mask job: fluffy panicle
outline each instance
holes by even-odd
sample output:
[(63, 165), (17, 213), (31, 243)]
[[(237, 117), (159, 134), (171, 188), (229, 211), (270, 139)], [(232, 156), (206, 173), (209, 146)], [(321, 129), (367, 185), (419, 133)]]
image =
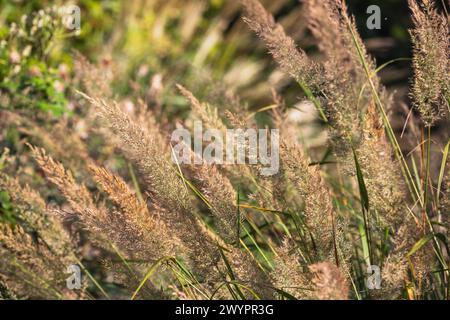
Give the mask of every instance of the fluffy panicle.
[[(347, 14), (347, 9), (343, 1), (320, 1), (310, 0), (306, 2), (306, 12), (310, 28), (315, 36), (319, 39), (319, 47), (326, 52), (326, 61), (322, 64), (311, 61), (304, 52), (296, 48), (293, 40), (285, 34), (283, 28), (275, 23), (272, 16), (268, 14), (257, 0), (243, 0), (246, 15), (244, 19), (255, 32), (262, 38), (277, 62), (281, 65), (282, 69), (316, 96), (315, 106), (323, 109), (324, 114), (330, 125), (329, 130), (332, 144), (336, 153), (340, 155), (345, 155), (351, 150), (351, 146), (359, 143), (362, 133), (362, 122), (363, 114), (372, 98), (369, 88), (365, 83), (366, 76), (355, 43), (359, 46), (362, 55), (371, 71), (375, 69), (372, 61), (368, 56), (362, 41), (357, 35), (355, 24)], [(373, 81), (377, 90), (384, 94), (375, 76)]]
[(350, 48), (352, 47), (351, 41), (348, 37), (348, 31), (341, 18), (339, 10), (343, 4), (339, 1), (329, 0), (305, 0), (303, 2), (305, 15), (308, 23), (308, 27), (317, 40), (319, 49), (327, 56), (327, 60), (334, 58), (339, 60), (336, 65), (340, 62), (341, 66), (340, 68), (345, 68), (348, 72), (352, 66), (352, 56)]
[(230, 182), (226, 177), (221, 174), (216, 166), (206, 165), (202, 165), (201, 168), (197, 166), (193, 169), (194, 178), (203, 194), (206, 198), (210, 206), (211, 211), (217, 219), (219, 234), (227, 241), (232, 242), (236, 242), (238, 235), (238, 229), (239, 223), (237, 213), (236, 200), (237, 194)]
[[(365, 77), (364, 70), (357, 51), (354, 46), (354, 42), (356, 40), (362, 49), (365, 60), (371, 63), (371, 59), (367, 55), (362, 41), (359, 37), (354, 40), (344, 17), (347, 17), (347, 8), (344, 1), (326, 0), (322, 1), (316, 0), (305, 0), (305, 13), (309, 28), (317, 40), (319, 48), (326, 56), (326, 60), (324, 64), (328, 76), (334, 81), (340, 81), (340, 85), (346, 85), (335, 89), (343, 91), (353, 99), (358, 97), (359, 92), (365, 82)], [(356, 99), (346, 108), (353, 108), (353, 114), (357, 109), (358, 105), (354, 102), (358, 100)], [(366, 96), (370, 94), (368, 88), (361, 93)], [(350, 26), (356, 31), (354, 23)], [(373, 64), (370, 68), (373, 69)], [(342, 78), (343, 74), (346, 77)]]
[(210, 269), (211, 265), (217, 262), (220, 257), (215, 249), (210, 237), (201, 227), (192, 204), (192, 200), (185, 185), (180, 177), (178, 177), (176, 167), (171, 163), (170, 154), (165, 154), (161, 152), (164, 148), (165, 143), (161, 136), (149, 135), (147, 131), (136, 123), (115, 104), (108, 106), (105, 101), (85, 96), (96, 109), (100, 117), (114, 133), (120, 142), (120, 147), (126, 156), (135, 163), (136, 167), (145, 183), (146, 191), (150, 193), (157, 205), (165, 209), (165, 214), (161, 216), (173, 232), (179, 236), (192, 251), (191, 258), (199, 268)]
[(405, 256), (405, 252), (399, 251), (389, 255), (386, 259), (382, 271), (381, 276), (383, 280), (381, 289), (383, 293), (379, 294), (385, 299), (394, 299), (399, 298), (406, 282), (406, 278), (408, 267), (407, 260)]
[[(280, 130), (280, 156), (281, 168), (285, 181), (284, 189), (291, 187), (294, 194), (294, 201), (290, 201), (290, 197), (285, 194), (281, 196), (288, 201), (287, 206), (303, 213), (303, 219), (309, 234), (306, 240), (310, 259), (304, 262), (311, 263), (323, 261), (332, 261), (341, 269), (342, 273), (346, 275), (349, 269), (349, 261), (351, 257), (351, 250), (345, 235), (349, 226), (348, 216), (340, 214), (333, 208), (333, 196), (328, 185), (323, 178), (319, 166), (310, 166), (310, 161), (297, 141), (297, 133), (295, 125), (280, 115), (276, 117), (276, 122)], [(300, 207), (296, 202), (301, 199)]]
[(18, 180), (10, 177), (0, 172), (0, 191), (8, 193), (13, 206), (14, 218), (20, 224), (13, 227), (6, 225), (0, 225), (0, 260), (2, 267), (0, 271), (0, 276), (3, 275), (10, 290), (19, 298), (41, 298), (46, 297), (50, 299), (61, 298), (71, 299), (83, 297), (83, 291), (71, 292), (65, 289), (65, 280), (68, 276), (64, 274), (67, 267), (76, 262), (77, 251), (73, 242), (60, 221), (51, 209), (47, 208), (45, 202), (38, 193), (27, 186), (23, 187), (19, 184)]
[[(375, 108), (373, 104), (368, 108), (361, 146), (355, 151), (360, 163), (370, 201), (370, 207), (379, 219), (380, 226), (391, 230), (393, 237), (392, 251), (388, 256), (384, 267), (382, 271), (385, 282), (382, 289), (386, 296), (398, 298), (407, 279), (408, 262), (407, 255), (416, 242), (420, 240), (423, 235), (419, 224), (405, 202), (406, 196), (406, 190), (398, 163), (392, 159), (392, 150), (386, 139), (385, 132)], [(430, 270), (432, 258), (427, 250), (420, 250), (411, 258), (414, 263), (417, 281), (421, 282)]]
[(414, 28), (410, 31), (413, 44), (413, 61), (414, 75), (411, 95), (415, 106), (420, 113), (423, 121), (425, 125), (431, 126), (437, 121), (448, 115), (450, 96), (450, 54), (449, 27), (447, 18), (443, 14), (439, 14), (434, 7), (434, 1), (424, 1), (420, 6), (416, 0), (409, 0), (409, 4), (413, 14)]
[(345, 277), (342, 275), (340, 270), (334, 264), (327, 262), (322, 262), (310, 266), (309, 269), (314, 275), (312, 281), (314, 284), (314, 295), (317, 299), (324, 300), (348, 300), (349, 291), (348, 284)]
[(336, 214), (333, 209), (332, 202), (329, 191), (325, 184), (317, 167), (309, 166), (309, 162), (303, 151), (293, 137), (292, 133), (282, 129), (280, 139), (280, 158), (283, 171), (288, 182), (295, 188), (295, 192), (300, 196), (303, 201), (303, 208), (305, 223), (311, 232), (315, 243), (310, 243), (310, 250), (316, 251), (317, 257), (324, 258), (333, 258), (335, 253), (334, 246), (334, 218)]
[[(232, 186), (228, 179), (221, 174), (215, 166), (202, 165), (201, 167), (196, 167), (192, 173), (202, 192), (206, 199), (212, 213), (217, 218), (217, 227), (219, 235), (227, 242), (235, 246), (239, 245), (239, 228), (243, 222), (239, 220), (237, 212), (236, 202), (237, 193)], [(272, 297), (273, 292), (270, 289), (270, 280), (260, 268), (252, 257), (247, 253), (236, 247), (230, 247), (227, 256), (230, 261), (237, 280), (244, 284), (254, 289), (257, 294), (267, 299)], [(226, 270), (223, 265), (221, 267)]]
[[(225, 253), (230, 262), (231, 260), (231, 265), (236, 278), (240, 283), (253, 289), (258, 296), (263, 299), (273, 299), (274, 295), (273, 285), (269, 276), (260, 267), (255, 261), (254, 257), (238, 248), (230, 248), (229, 253)], [(249, 298), (253, 298), (250, 293)], [(226, 270), (223, 265), (222, 268)]]
[(63, 256), (70, 255), (73, 250), (71, 240), (64, 229), (60, 220), (53, 214), (52, 209), (47, 208), (45, 201), (41, 197), (39, 193), (27, 186), (21, 186), (18, 180), (10, 177), (6, 174), (0, 173), (0, 191), (6, 191), (10, 197), (11, 202), (14, 204), (14, 210), (15, 218), (20, 221), (23, 226), (28, 230), (33, 230), (41, 240), (51, 247), (54, 252)]
[(278, 254), (274, 257), (275, 269), (271, 274), (274, 284), (277, 288), (286, 292), (299, 299), (311, 299), (312, 285), (308, 270), (300, 263), (296, 246), (292, 242), (287, 239), (286, 238), (276, 252)]
[(428, 278), (434, 267), (433, 244), (429, 243), (424, 244), (423, 247), (416, 251), (411, 255), (411, 249), (423, 238), (424, 234), (420, 227), (418, 226), (419, 222), (408, 214), (403, 221), (392, 238), (391, 250), (384, 263), (382, 269), (382, 286), (380, 294), (380, 298), (387, 299), (399, 299), (406, 284), (412, 285), (410, 273), (411, 271), (416, 285), (414, 292), (417, 298), (428, 289)]
[[(122, 144), (119, 147), (124, 150), (125, 155), (135, 162), (137, 167), (146, 183), (149, 192), (156, 197), (159, 203), (164, 203), (165, 206), (172, 208), (174, 212), (178, 211), (181, 213), (190, 211), (190, 201), (188, 193), (170, 160), (170, 154), (161, 153), (165, 148), (166, 143), (160, 135), (155, 136), (150, 134), (143, 128), (136, 123), (125, 113), (121, 110), (117, 104), (107, 105), (105, 101), (86, 97), (96, 109), (99, 115), (113, 131)], [(183, 218), (188, 218), (193, 215), (190, 214)]]
[(293, 39), (287, 36), (282, 26), (276, 23), (273, 18), (265, 9), (258, 0), (242, 0), (245, 12), (244, 20), (249, 26), (263, 41), (275, 60), (286, 73), (301, 83), (313, 87), (321, 78), (321, 74), (320, 67), (308, 58), (305, 52), (297, 48)]
[[(344, 1), (324, 0), (326, 1), (309, 0), (305, 2), (306, 15), (309, 27), (318, 41), (319, 47), (326, 57), (324, 64), (326, 81), (322, 85), (322, 90), (324, 97), (323, 101), (326, 114), (330, 123), (330, 135), (335, 151), (339, 155), (348, 154), (351, 146), (355, 147), (359, 145), (361, 139), (365, 114), (368, 106), (373, 100), (370, 88), (366, 82), (367, 77), (361, 59), (363, 58), (371, 74), (375, 74), (375, 64), (367, 53), (363, 42), (358, 34), (354, 20), (348, 15), (346, 6)], [(372, 80), (376, 89), (385, 102), (389, 101), (384, 90), (380, 85), (378, 77), (374, 76)]]
[(164, 222), (160, 220), (160, 213), (156, 213), (151, 214), (148, 209), (146, 203), (142, 202), (124, 181), (118, 176), (111, 173), (105, 169), (92, 165), (90, 169), (96, 182), (108, 196), (118, 210), (114, 219), (114, 224), (122, 225), (124, 234), (123, 241), (120, 245), (127, 248), (126, 252), (135, 255), (144, 260), (155, 261), (165, 256), (176, 256), (175, 252), (175, 248), (180, 246), (179, 241), (176, 237), (170, 236), (170, 232)]
[(52, 250), (44, 241), (37, 241), (20, 226), (11, 227), (7, 225), (0, 225), (0, 262), (2, 266), (0, 272), (10, 290), (19, 298), (73, 299), (84, 298), (84, 290), (77, 290), (73, 291), (66, 288), (66, 279), (68, 276), (65, 272), (68, 267), (76, 262), (74, 254), (60, 255)]
[[(107, 208), (103, 203), (95, 204), (88, 189), (83, 185), (76, 183), (71, 173), (60, 164), (56, 162), (41, 149), (33, 148), (33, 155), (49, 181), (55, 184), (66, 199), (77, 216), (81, 226), (88, 231), (91, 239), (99, 246), (122, 255), (129, 260), (137, 260), (143, 263), (152, 263), (161, 258), (174, 255), (179, 242), (176, 238), (171, 236), (164, 224), (156, 217), (149, 214), (145, 204), (141, 203), (121, 179), (97, 167), (91, 166), (91, 171), (96, 181), (102, 188), (114, 204), (114, 208)], [(150, 285), (150, 294), (154, 295), (159, 292)], [(135, 279), (136, 275), (130, 275), (131, 279)], [(130, 272), (124, 269), (122, 273)]]
[(405, 218), (407, 214), (404, 204), (404, 200), (406, 195), (399, 164), (392, 157), (392, 150), (386, 139), (385, 133), (377, 112), (375, 105), (371, 104), (367, 112), (364, 128), (362, 142), (356, 153), (362, 170), (370, 201), (371, 207), (380, 215), (383, 225), (390, 226), (395, 230)]
[(46, 149), (51, 154), (61, 160), (64, 164), (77, 171), (82, 172), (85, 168), (86, 161), (89, 161), (88, 151), (86, 146), (78, 135), (69, 129), (67, 121), (66, 119), (61, 120), (50, 128), (43, 128), (31, 119), (13, 112), (4, 111), (1, 116), (6, 118), (9, 125), (14, 124), (18, 131), (30, 137), (34, 144), (38, 144)]
[[(349, 173), (354, 172), (354, 163), (349, 146), (355, 149), (364, 177), (372, 207), (382, 218), (383, 225), (392, 227), (396, 230), (405, 217), (406, 209), (403, 205), (405, 197), (405, 192), (398, 163), (392, 160), (392, 150), (387, 141), (380, 116), (377, 111), (372, 94), (366, 82), (367, 78), (361, 59), (363, 59), (370, 74), (375, 74), (375, 64), (368, 55), (362, 41), (359, 37), (354, 21), (348, 14), (344, 1), (325, 1), (307, 0), (305, 4), (309, 26), (319, 43), (319, 48), (324, 51), (327, 59), (324, 64), (328, 80), (323, 86), (326, 98), (325, 107), (329, 117), (331, 126), (330, 132), (337, 154), (344, 163), (344, 170)], [(375, 90), (382, 100), (386, 109), (390, 107), (390, 99), (381, 85), (378, 76), (373, 76), (372, 80)]]
[(99, 226), (101, 226), (101, 222), (106, 220), (107, 213), (105, 208), (97, 208), (93, 201), (90, 193), (84, 185), (79, 185), (75, 180), (71, 172), (66, 170), (63, 165), (53, 160), (54, 159), (46, 154), (45, 150), (33, 147), (31, 147), (34, 157), (46, 176), (47, 180), (57, 186), (58, 190), (62, 193), (72, 208), (74, 212), (80, 216), (85, 224), (100, 234), (101, 234)]
[[(114, 298), (133, 298), (226, 299), (282, 298), (315, 299), (437, 299), (448, 297), (448, 239), (450, 235), (450, 156), (440, 166), (435, 164), (439, 148), (432, 148), (432, 142), (441, 138), (440, 123), (448, 118), (450, 94), (450, 70), (448, 17), (437, 10), (436, 0), (409, 0), (414, 26), (410, 32), (413, 45), (411, 100), (430, 136), (426, 139), (408, 117), (415, 148), (407, 155), (402, 154), (409, 144), (397, 139), (397, 124), (390, 125), (391, 97), (382, 85), (376, 63), (371, 57), (343, 0), (301, 0), (304, 17), (300, 32), (308, 27), (320, 51), (309, 58), (258, 0), (241, 0), (245, 23), (258, 35), (282, 71), (275, 71), (263, 82), (261, 77), (266, 62), (244, 61), (232, 50), (218, 61), (212, 49), (241, 41), (240, 26), (233, 22), (222, 30), (240, 9), (238, 2), (224, 8), (225, 19), (206, 28), (206, 38), (191, 37), (196, 27), (188, 16), (159, 16), (154, 27), (165, 45), (157, 50), (147, 47), (118, 64), (104, 58), (95, 66), (82, 56), (75, 53), (72, 74), (64, 64), (56, 76), (88, 93), (74, 98), (69, 87), (54, 83), (54, 91), (34, 97), (35, 78), (53, 71), (43, 62), (29, 70), (25, 58), (35, 60), (35, 49), (11, 52), (19, 43), (6, 38), (0, 45), (15, 76), (10, 78), (12, 94), (16, 89), (35, 102), (37, 109), (14, 103), (10, 93), (0, 99), (5, 107), (0, 112), (0, 146), (12, 146), (0, 153), (0, 299), (72, 299), (96, 297), (99, 291)], [(194, 164), (176, 163), (170, 133), (175, 128), (196, 128), (199, 119), (203, 128), (227, 138), (221, 155), (228, 155), (230, 143), (244, 154), (245, 165), (210, 163), (183, 141)], [(83, 264), (95, 272), (87, 274), (95, 285), (76, 290), (67, 289), (68, 266)], [(264, 99), (260, 92), (273, 84), (273, 103), (269, 106), (249, 109), (224, 83), (231, 84), (258, 105)], [(369, 290), (366, 271), (367, 264), (381, 267), (381, 290)], [(179, 107), (179, 97), (169, 86), (176, 80), (190, 85), (204, 97), (204, 102), (180, 84), (175, 87), (191, 106), (191, 112)], [(278, 129), (265, 145), (262, 138), (254, 151), (251, 132), (263, 126)], [(137, 70), (117, 104), (113, 101), (118, 79), (137, 66)], [(268, 146), (279, 170), (273, 176), (264, 176), (264, 146)], [(65, 104), (66, 98), (71, 101), (71, 114), (45, 116), (48, 104)], [(175, 56), (186, 49), (198, 58), (199, 73)], [(289, 75), (306, 101), (291, 109), (287, 103), (296, 91), (282, 73)], [(179, 19), (186, 28), (181, 47), (171, 41)], [(297, 9), (282, 18), (283, 26), (293, 25), (299, 18)], [(248, 137), (230, 142), (228, 129), (239, 129)], [(114, 43), (127, 43), (129, 34), (118, 32)], [(278, 13), (286, 1), (274, 1), (269, 8)], [(202, 20), (203, 6), (190, 6)], [(275, 93), (281, 86), (287, 95), (283, 98)], [(202, 62), (219, 62), (214, 70)], [(123, 17), (140, 13), (137, 6)], [(155, 6), (167, 13), (172, 7)], [(212, 142), (218, 147), (218, 137), (211, 137)], [(195, 45), (184, 48), (190, 38)], [(108, 283), (107, 293), (99, 283)], [(20, 24), (29, 24), (25, 15)], [(223, 83), (214, 79), (225, 75)], [(164, 25), (170, 20), (169, 34)], [(15, 24), (10, 35), (18, 31)], [(44, 175), (49, 183), (41, 183)], [(305, 139), (305, 148), (299, 141)]]
[[(221, 192), (225, 192), (229, 210), (231, 204), (236, 202), (236, 193), (229, 181), (237, 181), (251, 185), (255, 183), (254, 177), (259, 175), (257, 166), (243, 166), (223, 165), (223, 173), (227, 178), (220, 176), (218, 170), (208, 168), (203, 166), (199, 168), (195, 167), (191, 168), (193, 171), (193, 176), (197, 177), (200, 181), (208, 181), (212, 182), (214, 177), (215, 181), (221, 181), (225, 178), (227, 180), (224, 182), (225, 188)], [(199, 102), (192, 93), (178, 84), (179, 89), (182, 93), (190, 102), (194, 113), (201, 118), (207, 128), (221, 130), (222, 134), (226, 134), (225, 130), (227, 129), (222, 119), (217, 116), (217, 111), (212, 112), (208, 104)], [(281, 208), (277, 200), (273, 195), (273, 182), (269, 179), (263, 177), (259, 177), (258, 185), (259, 186), (251, 198), (257, 202), (260, 206), (274, 208)], [(251, 116), (242, 106), (239, 115), (229, 110), (225, 110), (224, 114), (234, 129), (257, 128), (254, 122), (250, 120)], [(233, 233), (235, 233), (237, 220), (234, 212), (229, 211), (229, 216), (226, 220), (228, 221), (228, 226), (232, 226)], [(248, 148), (248, 143), (244, 142), (245, 153), (249, 155)], [(208, 171), (216, 173), (208, 179), (204, 179), (209, 176)], [(226, 151), (224, 146), (223, 152)], [(232, 195), (234, 192), (234, 200)], [(215, 198), (220, 199), (220, 197)]]
[[(217, 221), (217, 228), (220, 235), (224, 240), (235, 245), (239, 243), (239, 227), (241, 223), (238, 219), (236, 203), (237, 203), (237, 193), (227, 177), (219, 171), (217, 167), (213, 165), (186, 166), (204, 196), (208, 206)], [(259, 268), (255, 262), (247, 253), (235, 248), (230, 248), (229, 257), (237, 278), (239, 280), (245, 284), (255, 288), (258, 293), (267, 298), (272, 295), (269, 289), (269, 280), (265, 274)], [(217, 112), (212, 113), (207, 104), (201, 103), (198, 100), (193, 94), (182, 86), (178, 85), (178, 88), (182, 93), (190, 102), (194, 111), (204, 122), (206, 127), (212, 129), (227, 130), (221, 119), (217, 116)], [(243, 173), (250, 176), (251, 172), (248, 167), (244, 167)]]
[(225, 125), (219, 117), (216, 109), (210, 107), (207, 103), (202, 103), (189, 91), (181, 85), (177, 84), (177, 87), (181, 93), (190, 103), (193, 110), (200, 118), (207, 127), (217, 129), (222, 131), (226, 130)]
[(141, 203), (136, 196), (121, 179), (98, 167), (91, 166), (91, 171), (95, 180), (108, 195), (116, 208), (108, 209), (102, 204), (95, 204), (90, 193), (85, 186), (76, 183), (70, 172), (66, 171), (62, 165), (56, 162), (42, 150), (34, 148), (33, 152), (37, 161), (45, 173), (48, 180), (56, 185), (77, 215), (83, 227), (87, 229), (99, 244), (112, 251), (111, 244), (120, 249), (127, 257), (140, 260), (153, 262), (160, 258), (173, 253), (176, 241), (163, 232), (166, 226), (155, 217), (150, 216), (145, 204)]
[[(177, 87), (183, 96), (189, 101), (194, 115), (198, 117), (202, 122), (203, 125), (208, 129), (219, 130), (225, 137), (226, 133), (227, 127), (222, 119), (218, 114), (218, 109), (209, 105), (208, 103), (200, 102), (194, 95), (194, 94), (182, 86), (177, 83)], [(238, 128), (245, 128), (247, 123), (246, 118), (250, 118), (248, 113), (243, 106), (240, 111), (241, 118), (239, 117), (228, 109), (224, 110), (225, 115), (233, 127)], [(234, 173), (244, 174), (244, 176), (250, 176), (251, 174), (250, 169), (246, 166), (239, 166), (237, 170), (233, 170), (232, 168), (225, 166), (226, 173), (232, 175), (234, 171), (239, 171)], [(223, 150), (225, 152), (225, 145)]]
[(106, 98), (111, 98), (112, 96), (111, 87), (110, 83), (112, 79), (111, 75), (111, 71), (107, 65), (103, 66), (97, 66), (90, 63), (87, 58), (77, 52), (74, 62), (74, 71), (76, 76), (79, 80), (85, 90), (87, 90), (88, 94), (96, 95), (100, 95)]
[[(200, 166), (192, 166), (188, 167), (192, 175), (209, 202), (210, 208), (213, 214), (217, 217), (218, 223), (218, 230), (221, 236), (226, 240), (236, 243), (237, 238), (239, 233), (238, 228), (243, 222), (238, 220), (236, 204), (237, 198), (237, 193), (231, 184), (229, 179), (238, 176), (238, 181), (245, 181), (250, 185), (256, 184), (254, 177), (259, 175), (257, 171), (257, 166), (225, 166), (223, 175), (217, 167), (209, 165), (204, 165)], [(266, 276), (257, 268), (247, 254), (243, 254), (237, 250), (232, 249), (234, 263), (238, 264), (237, 269), (238, 277), (245, 282), (249, 281), (245, 271), (258, 275), (252, 283), (258, 287), (258, 290), (267, 296), (268, 281)], [(276, 187), (273, 179), (267, 179), (264, 177), (259, 177), (256, 191), (249, 197), (262, 207), (273, 208), (281, 208), (281, 205), (275, 195)], [(201, 115), (205, 114), (207, 105), (198, 101), (191, 92), (179, 86), (183, 94), (191, 103), (194, 112), (202, 118), (207, 128), (216, 129), (212, 126), (217, 123), (217, 128), (224, 130), (225, 126), (220, 118), (213, 117), (212, 120)], [(241, 111), (241, 117), (239, 117), (227, 109), (225, 112), (232, 125), (236, 128), (248, 128), (250, 124), (247, 121), (250, 117), (245, 110)], [(247, 261), (247, 264), (239, 263), (239, 261)], [(272, 217), (269, 217), (267, 221), (273, 221)], [(248, 148), (247, 144), (244, 148)]]
[[(236, 198), (237, 194), (228, 177), (221, 173), (217, 167), (213, 165), (203, 164), (205, 165), (198, 165), (186, 166), (198, 185), (206, 198), (213, 214), (217, 218), (219, 233), (226, 241), (236, 242), (238, 235), (238, 228), (239, 222), (237, 216)], [(217, 111), (212, 112), (208, 105), (199, 101), (192, 93), (180, 85), (177, 85), (178, 89), (190, 102), (194, 112), (201, 118), (206, 128), (211, 129), (218, 129), (225, 135), (226, 127), (221, 118), (218, 117)], [(247, 167), (238, 170), (250, 176), (251, 174)], [(227, 174), (233, 175), (230, 167)], [(192, 150), (192, 157), (196, 156)]]

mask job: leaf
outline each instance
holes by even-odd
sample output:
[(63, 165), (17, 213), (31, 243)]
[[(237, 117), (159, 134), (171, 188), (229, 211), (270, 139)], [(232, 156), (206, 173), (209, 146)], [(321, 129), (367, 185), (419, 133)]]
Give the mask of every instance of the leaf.
[(360, 194), (361, 200), (361, 204), (366, 211), (369, 211), (369, 199), (368, 194), (363, 176), (360, 165), (358, 161), (356, 153), (354, 149), (352, 149), (353, 151), (354, 158), (356, 169), (358, 183)]
[(441, 189), (444, 175), (445, 171), (445, 168), (449, 152), (450, 142), (450, 140), (449, 140), (444, 150), (442, 159), (441, 164), (438, 182), (437, 193), (437, 204), (439, 207), (439, 201), (441, 193)]
[(158, 266), (164, 262), (173, 259), (170, 257), (164, 257), (159, 259), (158, 259), (149, 269), (137, 288), (131, 298), (131, 300), (134, 300), (137, 295), (151, 276)]
[[(369, 263), (371, 264), (372, 258), (371, 241), (371, 237), (368, 219), (369, 207), (370, 209), (368, 194), (363, 175), (355, 150), (352, 147), (357, 175), (358, 184), (360, 193), (360, 200), (362, 208), (362, 212), (364, 221), (364, 230), (365, 237), (360, 238), (367, 243), (365, 243), (367, 247), (368, 254), (367, 258)], [(364, 248), (364, 242), (363, 243)]]
[[(233, 283), (234, 282), (237, 281), (236, 280), (232, 269), (230, 264), (229, 264), (228, 260), (225, 255), (221, 246), (219, 246), (219, 251), (222, 258), (228, 271), (228, 273)], [(242, 300), (245, 300), (245, 296), (237, 285), (234, 285), (234, 287)]]
[(445, 235), (441, 233), (436, 233), (434, 234), (436, 238), (440, 240), (445, 246), (448, 254), (450, 254), (450, 249), (448, 245), (447, 239)]
[(433, 234), (428, 234), (416, 242), (409, 252), (408, 251), (407, 257), (409, 257), (419, 250), (431, 240), (433, 239), (435, 235)]
[(440, 233), (432, 233), (425, 236), (416, 242), (407, 255), (409, 257), (419, 250), (424, 246), (431, 240), (434, 238), (441, 240), (444, 244), (449, 253), (449, 249), (446, 237), (444, 234)]
[(296, 298), (292, 295), (287, 292), (280, 289), (274, 288), (275, 291), (283, 297), (287, 299), (288, 300), (299, 300)]
[(8, 210), (10, 210), (12, 206), (10, 196), (7, 191), (0, 191), (0, 205), (3, 209)]

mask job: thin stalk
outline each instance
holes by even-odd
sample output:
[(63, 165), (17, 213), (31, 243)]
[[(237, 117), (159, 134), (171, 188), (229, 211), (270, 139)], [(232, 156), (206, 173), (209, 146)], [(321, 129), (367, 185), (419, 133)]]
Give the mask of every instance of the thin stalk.
[(83, 264), (79, 259), (75, 257), (75, 260), (80, 266), (83, 270), (88, 276), (94, 284), (102, 293), (106, 298), (110, 300), (111, 299), (110, 297), (102, 287), (96, 280), (93, 276)]
[(307, 85), (302, 82), (298, 81), (298, 83), (306, 96), (310, 101), (312, 101), (319, 113), (323, 121), (327, 124), (329, 123), (329, 122), (323, 110), (323, 108), (320, 102), (313, 94), (311, 90)]
[(427, 126), (427, 135), (426, 164), (425, 180), (424, 183), (425, 183), (424, 190), (424, 206), (425, 210), (426, 210), (428, 202), (428, 195), (429, 189), (428, 191), (429, 186), (430, 170), (430, 159), (431, 151), (430, 153), (431, 145), (431, 126)]
[(142, 194), (141, 189), (140, 187), (132, 166), (131, 163), (128, 163), (128, 165), (129, 173), (132, 179), (132, 182), (136, 192), (136, 194), (139, 200), (143, 203), (145, 203), (145, 201)]

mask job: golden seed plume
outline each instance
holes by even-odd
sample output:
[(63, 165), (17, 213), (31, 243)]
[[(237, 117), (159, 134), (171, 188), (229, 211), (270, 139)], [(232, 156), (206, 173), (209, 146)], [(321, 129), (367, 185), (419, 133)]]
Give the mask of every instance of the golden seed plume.
[(414, 75), (411, 93), (414, 105), (419, 112), (423, 121), (426, 126), (432, 126), (435, 122), (448, 116), (450, 96), (450, 47), (449, 26), (447, 18), (443, 14), (439, 14), (436, 9), (434, 1), (424, 1), (420, 6), (416, 0), (409, 0), (408, 2), (412, 12), (414, 27), (410, 32), (413, 44), (413, 63)]

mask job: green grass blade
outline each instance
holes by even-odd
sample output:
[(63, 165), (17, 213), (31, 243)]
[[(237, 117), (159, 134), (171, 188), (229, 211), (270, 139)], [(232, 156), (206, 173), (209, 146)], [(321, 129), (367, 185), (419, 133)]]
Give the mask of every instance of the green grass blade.
[(170, 257), (163, 257), (159, 259), (154, 263), (151, 266), (142, 280), (137, 288), (133, 294), (131, 298), (131, 300), (134, 300), (138, 294), (145, 284), (149, 279), (158, 266), (164, 262), (169, 260), (173, 258)]
[[(449, 152), (450, 142), (450, 140), (449, 140), (444, 149), (439, 175), (437, 189), (436, 199), (437, 207), (439, 208), (441, 192), (443, 179), (445, 171), (446, 164)], [(450, 174), (450, 173), (446, 173), (449, 174)]]

